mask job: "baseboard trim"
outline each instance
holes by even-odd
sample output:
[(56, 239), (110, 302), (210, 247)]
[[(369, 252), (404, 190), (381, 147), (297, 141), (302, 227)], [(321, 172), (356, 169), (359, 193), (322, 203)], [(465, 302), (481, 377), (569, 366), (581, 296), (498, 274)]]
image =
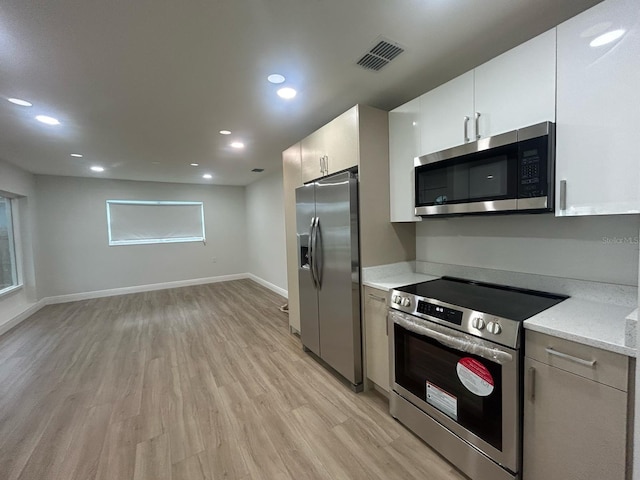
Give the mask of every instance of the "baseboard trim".
[(0, 326), (0, 335), (4, 334), (38, 311), (46, 305), (56, 304), (136, 293), (207, 284), (243, 279), (250, 279), (270, 290), (286, 298), (289, 295), (287, 291), (251, 273), (242, 273), (219, 276), (152, 284), (133, 286), (63, 295), (44, 297), (37, 302), (31, 305), (5, 323)]
[(26, 308), (21, 312), (0, 326), (0, 336), (7, 332), (15, 327), (45, 306), (49, 304), (46, 298), (38, 301), (32, 304)]
[(49, 304), (54, 304), (107, 297), (121, 295), (176, 288), (235, 280), (248, 278), (248, 274), (245, 273), (241, 274), (235, 274), (186, 280), (168, 282), (110, 289), (47, 297)]
[(249, 273), (248, 272), (247, 277), (248, 278), (263, 286), (276, 293), (288, 299), (288, 291), (277, 286), (253, 274)]

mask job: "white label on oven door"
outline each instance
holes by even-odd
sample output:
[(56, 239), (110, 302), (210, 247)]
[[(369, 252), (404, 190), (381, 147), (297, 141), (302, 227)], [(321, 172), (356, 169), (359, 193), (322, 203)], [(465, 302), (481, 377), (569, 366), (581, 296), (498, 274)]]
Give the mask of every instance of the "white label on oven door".
[(427, 381), (426, 384), (426, 401), (430, 404), (455, 420), (457, 420), (457, 397), (456, 397)]
[(463, 357), (457, 364), (456, 369), (458, 377), (463, 385), (471, 392), (478, 396), (485, 397), (490, 395), (494, 389), (494, 380), (488, 369), (479, 361), (473, 358), (467, 357)]

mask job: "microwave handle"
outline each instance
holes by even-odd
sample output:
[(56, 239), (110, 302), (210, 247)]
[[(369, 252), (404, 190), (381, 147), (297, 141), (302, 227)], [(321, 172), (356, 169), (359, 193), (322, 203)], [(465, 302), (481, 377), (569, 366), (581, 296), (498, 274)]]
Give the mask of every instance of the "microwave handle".
[(389, 313), (393, 322), (405, 329), (424, 336), (431, 338), (448, 347), (464, 352), (474, 354), (493, 362), (503, 364), (513, 361), (513, 357), (511, 353), (495, 348), (488, 347), (480, 345), (467, 335), (448, 333), (451, 329), (433, 324), (433, 326), (427, 326), (426, 323), (403, 314), (392, 310)]

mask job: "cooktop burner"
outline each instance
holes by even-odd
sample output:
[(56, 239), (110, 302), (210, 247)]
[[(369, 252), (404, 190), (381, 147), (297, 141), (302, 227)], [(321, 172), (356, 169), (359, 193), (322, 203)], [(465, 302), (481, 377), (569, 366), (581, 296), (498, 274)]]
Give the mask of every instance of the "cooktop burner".
[(437, 300), (469, 309), (498, 316), (515, 321), (521, 322), (564, 300), (569, 297), (550, 293), (471, 281), (452, 277), (444, 277), (439, 279), (396, 288), (395, 290), (425, 298)]

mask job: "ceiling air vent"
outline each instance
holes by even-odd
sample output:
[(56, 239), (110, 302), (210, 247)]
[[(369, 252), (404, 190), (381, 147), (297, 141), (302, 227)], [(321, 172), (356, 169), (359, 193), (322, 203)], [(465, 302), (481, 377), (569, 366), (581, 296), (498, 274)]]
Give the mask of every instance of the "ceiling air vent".
[(405, 51), (403, 47), (394, 42), (384, 39), (379, 39), (369, 51), (357, 61), (357, 64), (366, 69), (377, 71), (381, 70), (385, 66), (392, 60)]
[(255, 168), (250, 171), (254, 172), (259, 173), (264, 171), (264, 169), (262, 168)]

